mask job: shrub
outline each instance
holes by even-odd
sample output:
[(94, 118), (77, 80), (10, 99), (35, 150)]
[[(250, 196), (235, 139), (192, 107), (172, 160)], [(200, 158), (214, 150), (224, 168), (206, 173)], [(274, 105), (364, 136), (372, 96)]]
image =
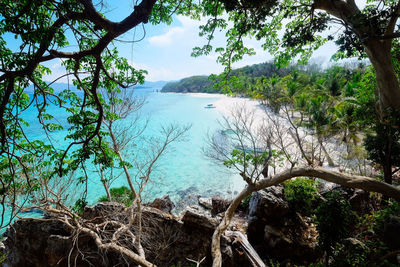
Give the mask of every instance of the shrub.
[(326, 199), (319, 204), (315, 211), (316, 219), (316, 227), (318, 231), (319, 235), (319, 246), (326, 252), (328, 257), (331, 253), (331, 248), (334, 247), (337, 242), (344, 238), (348, 235), (350, 225), (353, 220), (353, 214), (351, 210), (351, 206), (349, 202), (338, 192), (334, 191), (330, 192), (326, 195)]
[[(112, 188), (110, 189), (111, 199), (113, 201), (117, 202), (122, 203), (127, 206), (129, 206), (132, 204), (133, 198), (133, 194), (131, 190), (127, 187), (125, 186), (120, 186), (122, 187)], [(107, 196), (103, 196), (98, 199), (98, 202), (108, 202), (109, 200)]]
[(398, 202), (392, 202), (385, 208), (381, 210), (376, 212), (373, 216), (375, 221), (374, 230), (374, 231), (378, 233), (382, 233), (383, 231), (385, 222), (387, 222), (392, 215), (399, 216), (400, 216), (400, 203)]
[(284, 183), (284, 193), (285, 197), (288, 202), (291, 209), (301, 212), (309, 214), (312, 210), (312, 206), (315, 200), (319, 198), (317, 186), (317, 182), (312, 179), (308, 178), (297, 178), (288, 181)]

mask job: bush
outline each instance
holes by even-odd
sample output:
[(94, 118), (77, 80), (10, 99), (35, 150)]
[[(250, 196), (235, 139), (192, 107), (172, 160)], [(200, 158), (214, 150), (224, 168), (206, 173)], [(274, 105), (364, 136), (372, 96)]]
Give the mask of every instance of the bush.
[(392, 215), (396, 216), (400, 216), (400, 203), (398, 202), (392, 202), (385, 208), (381, 210), (376, 212), (373, 216), (374, 221), (375, 219), (375, 224), (373, 228), (376, 233), (382, 233), (383, 231), (385, 222), (387, 222)]
[(317, 186), (317, 182), (312, 179), (308, 178), (297, 178), (288, 181), (284, 183), (284, 193), (285, 197), (288, 202), (291, 209), (308, 214), (310, 214), (312, 210), (313, 202), (319, 198)]
[(319, 235), (319, 246), (326, 252), (327, 252), (328, 257), (331, 253), (331, 248), (335, 246), (336, 243), (347, 236), (349, 232), (349, 228), (354, 217), (352, 212), (350, 203), (345, 199), (343, 195), (338, 192), (334, 191), (328, 193), (325, 200), (321, 202), (315, 211), (316, 219), (316, 227), (318, 231)]
[[(124, 186), (120, 186), (122, 187), (115, 188), (111, 188), (110, 191), (111, 196), (111, 200), (117, 202), (122, 203), (127, 206), (129, 206), (132, 204), (133, 198), (133, 194), (131, 190), (128, 187)], [(103, 196), (98, 199), (98, 202), (108, 202), (109, 200), (107, 196)]]

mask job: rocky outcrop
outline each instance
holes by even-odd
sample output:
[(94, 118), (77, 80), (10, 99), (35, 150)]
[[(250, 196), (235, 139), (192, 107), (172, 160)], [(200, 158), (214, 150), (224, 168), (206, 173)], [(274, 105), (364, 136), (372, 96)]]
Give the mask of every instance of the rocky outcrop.
[(254, 192), (250, 201), (249, 210), (248, 227), (247, 232), (249, 240), (261, 257), (266, 258), (273, 258), (279, 260), (290, 260), (296, 263), (301, 263), (315, 259), (316, 253), (317, 233), (314, 226), (311, 222), (311, 220), (291, 211), (287, 202), (284, 196), (283, 185), (275, 186), (256, 192)]
[[(4, 245), (8, 255), (6, 266), (68, 266), (69, 261), (78, 266), (125, 266), (129, 263), (119, 255), (108, 252), (99, 251), (92, 239), (85, 235), (73, 236), (68, 228), (54, 217), (47, 217), (46, 220), (27, 219), (23, 220), (18, 220), (6, 231)], [(187, 210), (181, 218), (152, 207), (143, 207), (142, 222), (143, 229), (142, 242), (146, 255), (147, 260), (160, 266), (187, 265), (192, 264), (187, 259), (199, 260), (206, 257), (201, 266), (211, 266), (210, 246), (213, 232), (220, 220), (216, 218), (211, 218), (198, 213), (194, 210)], [(86, 208), (81, 216), (92, 223), (101, 223), (106, 218), (122, 221), (126, 219), (126, 207), (118, 203), (101, 203), (97, 205)], [(249, 263), (244, 260), (242, 255), (227, 238), (222, 238), (222, 249), (224, 257), (224, 266), (249, 266)]]
[(157, 198), (152, 202), (146, 205), (158, 209), (164, 212), (171, 213), (175, 206), (173, 202), (171, 200), (168, 195), (166, 195), (161, 198)]
[[(25, 219), (23, 220), (19, 220), (9, 227), (5, 234), (5, 238), (4, 242), (7, 259), (4, 266), (56, 266), (58, 263), (61, 266), (66, 266), (68, 261), (67, 258), (72, 246), (73, 241), (69, 232), (61, 222), (55, 221), (39, 221), (32, 219)], [(72, 260), (76, 255), (72, 254)]]
[(207, 209), (211, 210), (212, 208), (212, 198), (208, 198), (200, 197), (198, 200), (199, 205)]
[(334, 191), (338, 192), (348, 200), (353, 210), (359, 214), (364, 214), (376, 209), (378, 206), (378, 199), (370, 194), (369, 192), (359, 189), (350, 188), (335, 184), (326, 182), (322, 182), (319, 186), (320, 186), (320, 193), (323, 198), (330, 192)]
[(231, 201), (224, 200), (224, 199), (219, 196), (216, 196), (212, 198), (212, 204), (211, 215), (214, 216), (215, 216), (220, 213), (226, 211), (229, 206), (231, 202)]

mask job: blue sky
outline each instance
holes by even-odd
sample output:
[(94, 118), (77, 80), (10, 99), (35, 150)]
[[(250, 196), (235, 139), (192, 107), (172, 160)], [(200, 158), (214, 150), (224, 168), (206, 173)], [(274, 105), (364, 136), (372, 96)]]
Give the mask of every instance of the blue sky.
[[(198, 36), (199, 30), (199, 26), (205, 22), (205, 18), (201, 21), (190, 20), (190, 18), (181, 16), (175, 16), (172, 25), (157, 25), (145, 24), (145, 38), (141, 42), (130, 43), (120, 42), (116, 44), (121, 56), (125, 57), (134, 67), (138, 68), (145, 69), (149, 72), (146, 78), (147, 81), (172, 80), (177, 80), (194, 75), (208, 75), (212, 73), (220, 73), (224, 68), (216, 62), (217, 55), (213, 54), (196, 58), (190, 56), (193, 47), (205, 44), (206, 40)], [(100, 10), (106, 17), (114, 21), (119, 21), (130, 14), (132, 10), (132, 1), (120, 0), (103, 0), (105, 6)], [(257, 54), (251, 57), (247, 57), (233, 66), (235, 68), (253, 64), (260, 63), (272, 60), (272, 56), (270, 55), (261, 48), (261, 44), (254, 40), (247, 39), (246, 42), (248, 46), (252, 47), (256, 50)], [(315, 52), (313, 58), (322, 64), (327, 63), (332, 55), (336, 50), (336, 46), (331, 42), (326, 45)], [(65, 70), (61, 67), (59, 59), (45, 64), (52, 69), (53, 74), (45, 79), (51, 80), (65, 73)], [(142, 27), (140, 25), (136, 30), (132, 30), (119, 38), (126, 41), (130, 41), (134, 39), (140, 39), (144, 34)], [(213, 43), (216, 47), (224, 44), (224, 33), (218, 32)], [(18, 43), (11, 35), (7, 42), (10, 47), (16, 47)], [(66, 80), (61, 80), (61, 82), (66, 82)], [(74, 49), (73, 45), (70, 49)]]

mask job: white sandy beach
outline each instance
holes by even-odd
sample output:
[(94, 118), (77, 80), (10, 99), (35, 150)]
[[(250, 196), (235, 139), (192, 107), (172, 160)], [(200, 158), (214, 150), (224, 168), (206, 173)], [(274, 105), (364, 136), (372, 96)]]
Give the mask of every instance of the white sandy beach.
[[(217, 97), (216, 101), (209, 103), (214, 105), (216, 110), (226, 117), (230, 117), (235, 109), (244, 109), (254, 114), (254, 122), (255, 130), (259, 129), (263, 125), (267, 124), (268, 118), (270, 116), (278, 120), (282, 128), (282, 129), (289, 130), (291, 126), (285, 117), (286, 117), (283, 112), (278, 115), (268, 112), (269, 115), (266, 114), (265, 107), (261, 106), (259, 101), (247, 98), (239, 97), (233, 97), (221, 94), (194, 93), (190, 93), (191, 96), (196, 97)], [(334, 137), (329, 140), (325, 140), (325, 146), (336, 162), (340, 162), (345, 166), (352, 162), (350, 161), (344, 161), (340, 155), (345, 153), (345, 147), (338, 142)], [(299, 133), (302, 139), (307, 141), (310, 144), (315, 144), (314, 136), (310, 135), (305, 129), (299, 128)], [(298, 147), (293, 143), (288, 150), (294, 155), (299, 154)], [(286, 139), (294, 141), (292, 137), (287, 130), (283, 135), (286, 135)], [(332, 168), (325, 162), (324, 166), (328, 168)]]
[(254, 112), (255, 125), (261, 126), (266, 117), (265, 111), (263, 109), (260, 105), (259, 101), (248, 98), (227, 96), (228, 95), (220, 94), (198, 93), (190, 93), (189, 92), (190, 96), (202, 98), (207, 98), (211, 97), (219, 99), (209, 104), (213, 104), (218, 112), (223, 116), (228, 117), (232, 115), (232, 111), (236, 109), (244, 109), (250, 112)]

